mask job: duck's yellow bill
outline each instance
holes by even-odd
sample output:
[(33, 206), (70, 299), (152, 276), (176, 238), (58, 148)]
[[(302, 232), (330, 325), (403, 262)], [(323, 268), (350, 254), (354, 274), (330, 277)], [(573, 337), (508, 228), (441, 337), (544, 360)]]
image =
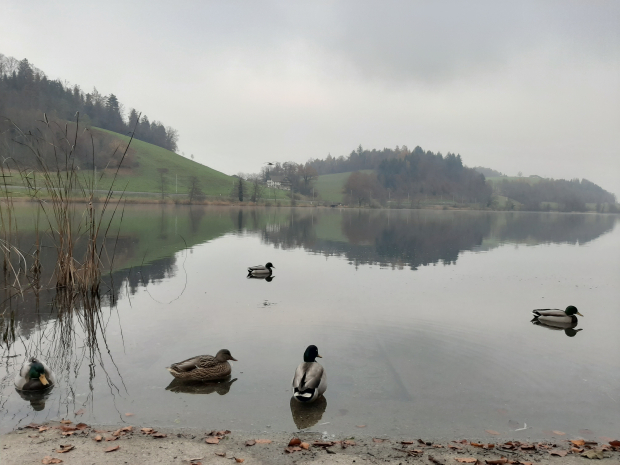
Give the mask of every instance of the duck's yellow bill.
[(49, 383), (50, 382), (46, 379), (45, 374), (41, 374), (39, 378), (39, 379), (43, 385), (48, 385)]
[(585, 316), (580, 313), (578, 311), (576, 314), (583, 317)]

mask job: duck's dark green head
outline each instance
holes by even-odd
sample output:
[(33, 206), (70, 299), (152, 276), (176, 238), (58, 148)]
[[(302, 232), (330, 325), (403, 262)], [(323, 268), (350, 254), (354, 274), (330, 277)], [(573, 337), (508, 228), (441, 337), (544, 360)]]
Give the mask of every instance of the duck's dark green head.
[(565, 309), (565, 313), (569, 316), (575, 315), (576, 314), (583, 317), (583, 316), (578, 310), (575, 306), (570, 305)]
[(319, 354), (318, 352), (318, 348), (314, 345), (309, 345), (304, 353), (304, 362), (315, 362), (317, 357), (322, 358)]
[(48, 385), (49, 381), (46, 378), (45, 373), (45, 369), (41, 362), (40, 362), (35, 358), (30, 359), (30, 368), (28, 374), (28, 379), (39, 379), (43, 385)]
[(265, 268), (272, 269), (270, 268), (275, 268), (271, 262), (268, 262), (265, 266), (267, 267)]

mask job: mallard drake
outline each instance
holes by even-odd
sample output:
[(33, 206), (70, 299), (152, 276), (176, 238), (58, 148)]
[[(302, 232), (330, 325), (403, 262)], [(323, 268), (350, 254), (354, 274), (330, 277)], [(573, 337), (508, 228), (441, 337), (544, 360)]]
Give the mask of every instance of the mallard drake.
[(532, 311), (534, 317), (532, 322), (537, 321), (546, 325), (557, 326), (561, 324), (576, 325), (578, 321), (577, 317), (575, 315), (583, 316), (575, 306), (570, 305), (565, 310), (557, 309), (536, 309)]
[(272, 275), (272, 268), (276, 269), (270, 261), (265, 265), (260, 265), (256, 266), (248, 267), (248, 276), (257, 277), (262, 277), (262, 276), (266, 277)]
[(187, 380), (204, 381), (218, 380), (228, 377), (231, 373), (231, 365), (227, 360), (238, 361), (233, 357), (228, 349), (221, 349), (215, 356), (207, 355), (196, 356), (178, 363), (174, 363), (170, 367), (166, 367), (175, 378)]
[(49, 367), (40, 359), (33, 357), (25, 361), (14, 381), (16, 389), (29, 391), (38, 390), (38, 391), (47, 389), (55, 384), (55, 376)]
[(317, 357), (321, 358), (315, 345), (309, 345), (304, 353), (304, 362), (299, 365), (295, 372), (292, 384), (294, 391), (293, 398), (299, 402), (309, 403), (314, 401), (325, 392), (327, 385), (326, 373), (324, 369), (316, 360)]

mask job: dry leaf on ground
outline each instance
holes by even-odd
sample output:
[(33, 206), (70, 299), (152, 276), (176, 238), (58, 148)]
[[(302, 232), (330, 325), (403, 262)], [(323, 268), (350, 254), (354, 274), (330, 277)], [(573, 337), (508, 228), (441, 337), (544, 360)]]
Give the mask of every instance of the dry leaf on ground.
[(237, 463), (243, 463), (245, 459), (241, 459), (241, 458), (234, 457), (234, 458)]
[(250, 440), (246, 441), (245, 445), (248, 446), (253, 446), (257, 443), (256, 442), (255, 440)]
[(61, 424), (71, 424), (72, 422), (73, 421), (63, 419), (63, 420), (60, 421)]
[(221, 457), (226, 457), (226, 452), (215, 452), (215, 454)]
[(93, 438), (93, 439), (98, 442), (99, 442), (103, 439), (101, 435), (98, 435)]
[(268, 444), (272, 442), (272, 440), (266, 439), (257, 439), (254, 441), (258, 444)]
[(285, 447), (285, 452), (288, 453), (292, 453), (297, 451), (301, 451), (302, 450), (301, 447), (297, 446), (290, 446), (286, 448)]
[(77, 423), (79, 424), (75, 425), (76, 429), (81, 430), (85, 429), (89, 427), (87, 424), (83, 423)]
[(38, 428), (39, 433), (40, 432), (43, 432), (51, 428), (47, 427), (48, 426), (42, 426)]
[(80, 409), (74, 413), (76, 414), (74, 415), (82, 415), (86, 412), (85, 411), (84, 409)]
[(45, 456), (42, 460), (41, 464), (56, 464), (63, 463), (63, 460), (62, 460), (58, 458), (54, 458), (50, 456)]
[(433, 463), (439, 465), (445, 465), (445, 462), (442, 460), (436, 458), (431, 455), (428, 455), (428, 459)]
[(616, 447), (620, 447), (620, 441), (616, 440), (610, 440), (612, 441), (608, 441), (611, 446)]
[(334, 443), (333, 442), (325, 441), (314, 441), (312, 445), (316, 447), (328, 447), (333, 446)]
[(74, 449), (75, 448), (73, 445), (69, 444), (64, 444), (66, 445), (62, 445), (58, 446), (61, 447), (55, 451), (59, 453), (64, 453), (69, 452), (69, 451)]
[(388, 442), (389, 441), (388, 439), (374, 438), (373, 437), (373, 442), (378, 443)]
[(603, 451), (597, 450), (591, 450), (586, 452), (585, 452), (580, 456), (590, 459), (597, 459), (601, 460), (605, 458)]
[(356, 444), (356, 442), (352, 440), (345, 440), (344, 443), (345, 445), (350, 446), (355, 446)]
[(155, 432), (156, 431), (152, 428), (141, 428), (141, 430), (140, 431), (145, 434), (151, 434)]
[(502, 459), (490, 460), (485, 460), (485, 463), (489, 465), (501, 465), (509, 463), (507, 462), (509, 461), (505, 458), (500, 458)]
[(206, 443), (209, 444), (219, 444), (220, 440), (220, 439), (213, 437), (207, 437), (205, 440)]
[(154, 438), (166, 438), (167, 436), (167, 434), (163, 433), (153, 433), (151, 436)]
[(356, 425), (356, 427), (360, 428), (364, 428), (368, 425)]
[(489, 429), (485, 430), (488, 434), (495, 435), (500, 435), (500, 433), (494, 430), (490, 430)]
[(470, 463), (477, 464), (478, 462), (479, 461), (475, 458), (456, 458), (456, 460), (460, 463)]
[(136, 415), (133, 413), (127, 412), (129, 413), (125, 413), (125, 416), (130, 417)]
[(111, 437), (106, 437), (105, 440), (108, 441), (108, 442), (117, 440), (119, 438), (116, 436), (109, 436)]
[(121, 447), (118, 445), (114, 446), (112, 446), (105, 449), (104, 448), (104, 452), (112, 452), (117, 450)]
[(304, 442), (303, 441), (300, 445), (301, 448), (307, 450), (309, 449), (310, 445), (309, 443)]
[(292, 438), (289, 443), (288, 445), (289, 447), (294, 446), (300, 445), (302, 441), (298, 438)]
[(405, 445), (409, 445), (414, 444), (414, 441), (401, 441), (401, 444)]
[(554, 449), (549, 451), (550, 455), (553, 455), (562, 457), (566, 456), (568, 452), (564, 450)]
[(571, 440), (570, 442), (574, 445), (579, 447), (584, 445), (585, 443), (586, 442), (582, 439), (577, 439), (579, 440)]

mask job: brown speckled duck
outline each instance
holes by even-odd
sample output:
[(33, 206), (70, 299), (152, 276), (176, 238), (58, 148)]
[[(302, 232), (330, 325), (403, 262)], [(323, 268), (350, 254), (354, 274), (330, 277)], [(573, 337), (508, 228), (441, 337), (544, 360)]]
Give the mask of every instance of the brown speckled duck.
[(176, 378), (185, 380), (208, 381), (222, 379), (228, 377), (231, 373), (231, 365), (227, 360), (237, 361), (227, 349), (222, 349), (215, 356), (207, 355), (196, 356), (181, 362), (175, 363), (166, 369)]

